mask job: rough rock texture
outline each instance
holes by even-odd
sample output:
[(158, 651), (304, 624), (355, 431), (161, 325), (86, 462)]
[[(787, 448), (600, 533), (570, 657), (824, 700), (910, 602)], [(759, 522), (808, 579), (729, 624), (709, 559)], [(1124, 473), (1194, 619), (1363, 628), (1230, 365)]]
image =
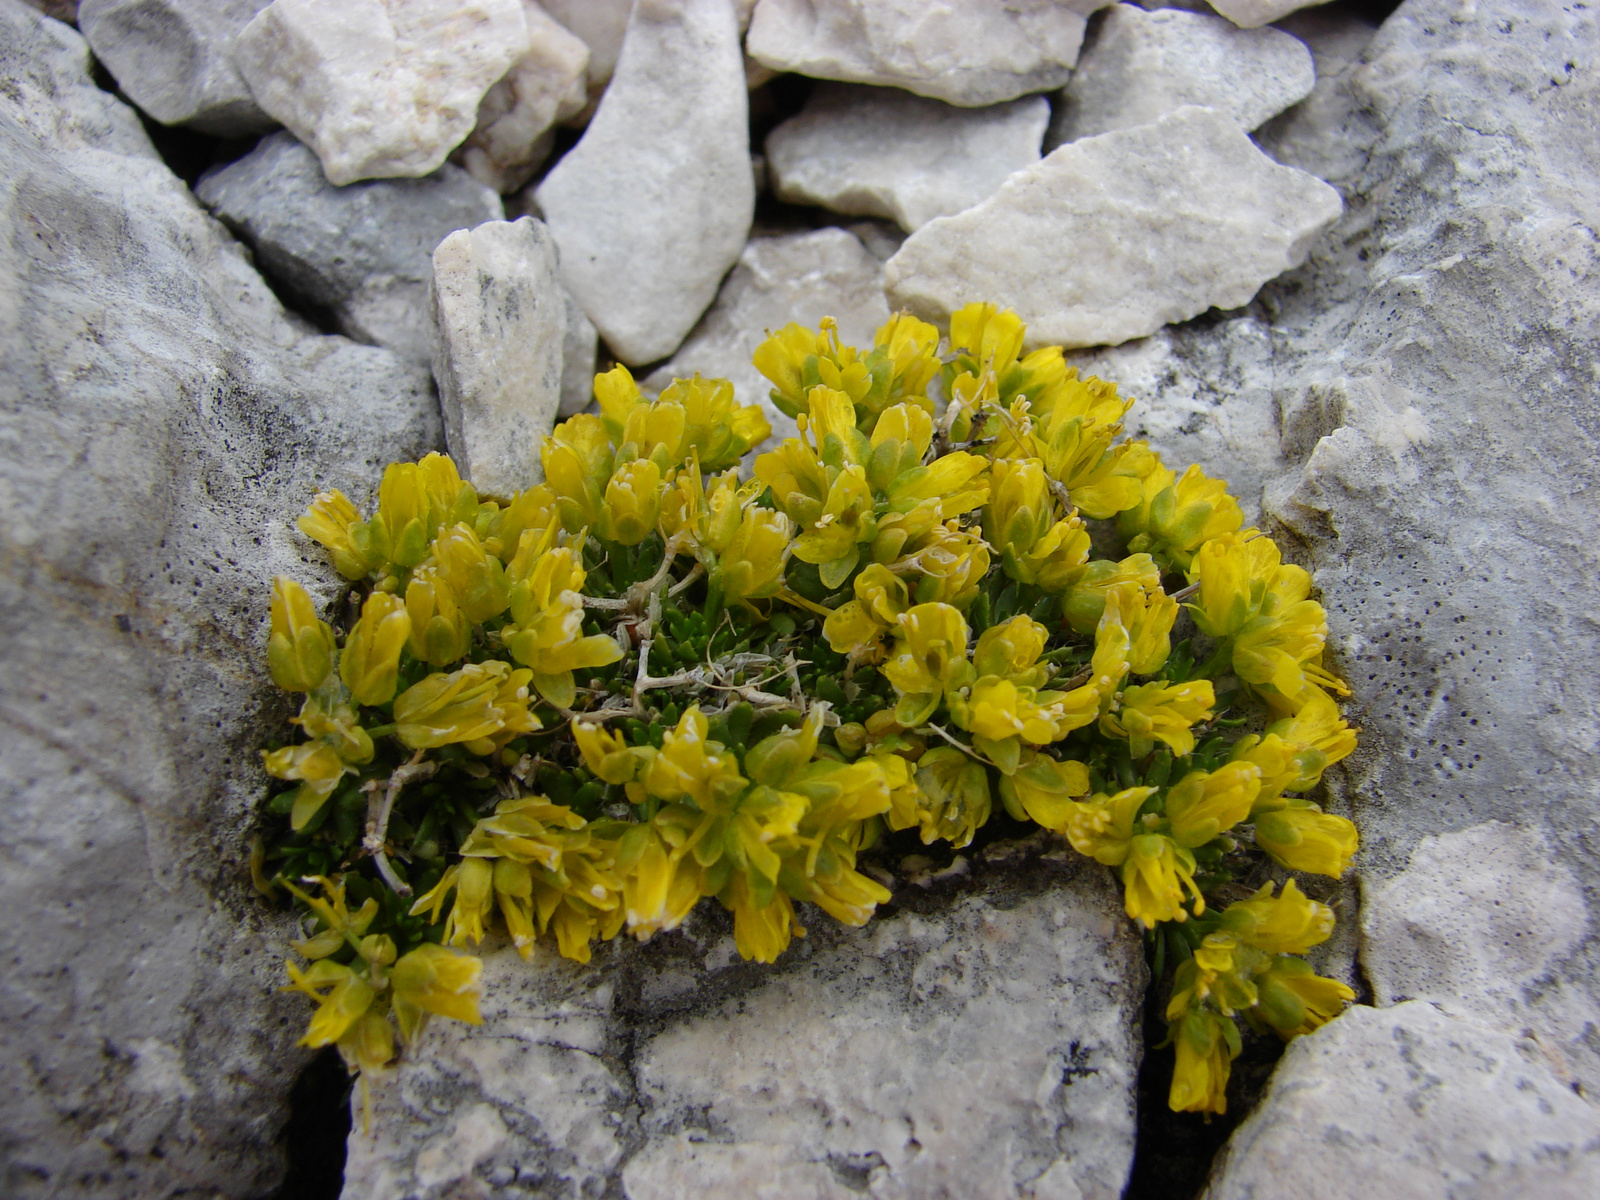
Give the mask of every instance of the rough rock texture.
[(562, 279), (620, 360), (634, 365), (672, 354), (714, 297), (719, 283), (742, 249), (753, 217), (755, 192), (748, 142), (748, 102), (734, 0), (637, 0), (614, 77), (586, 133), (537, 188), (534, 196), (560, 247)]
[(275, 0), (246, 26), (235, 43), (234, 59), (259, 105), (315, 150), (331, 183), (342, 185), (369, 178), (414, 177), (431, 173), (474, 128), (483, 96), (530, 48), (522, 0)]
[(589, 50), (587, 77), (591, 97), (598, 98), (614, 71), (634, 0), (542, 0), (542, 5), (550, 15), (585, 42)]
[(447, 165), (423, 179), (373, 181), (338, 187), (329, 184), (314, 153), (286, 132), (265, 137), (249, 155), (205, 176), (195, 185), (198, 198), (253, 247), (260, 268), (296, 301), (329, 312), (342, 332), (357, 340), (384, 346), (421, 365), (432, 360), (433, 319), (427, 296), (434, 248), (450, 233), (504, 217), (499, 197), (458, 167)]
[(1317, 9), (1292, 14), (1278, 27), (1300, 39), (1313, 52), (1317, 81), (1310, 95), (1302, 102), (1258, 128), (1252, 140), (1277, 161), (1331, 181), (1354, 181), (1363, 169), (1376, 133), (1372, 118), (1354, 92), (1353, 77), (1377, 28), (1363, 17), (1345, 10)]
[(1255, 1200), (1291, 1196), (1299, 1200), (1341, 1200), (1352, 1196), (1578, 1199), (1600, 1195), (1600, 1112), (1552, 1073), (1538, 1041), (1448, 1016), (1424, 1002), (1413, 1002), (1386, 1009), (1355, 1007), (1314, 1035), (1294, 1041), (1278, 1066), (1262, 1106), (1237, 1129), (1205, 1195), (1206, 1200)]
[(262, 1197), (282, 1170), (277, 1144), (289, 1083), (304, 1054), (291, 1045), (304, 1006), (276, 993), (287, 923), (250, 893), (244, 861), (248, 831), (266, 783), (254, 748), (284, 730), (287, 711), (264, 667), (269, 578), (289, 572), (330, 598), (341, 585), (291, 523), (318, 486), (339, 486), (364, 501), (383, 463), (433, 448), (440, 431), (427, 377), (385, 351), (315, 334), (287, 317), (240, 250), (155, 155), (133, 111), (93, 84), (87, 46), (77, 34), (10, 0), (0, 6), (0, 350), (0, 658), (0, 960), (5, 962), (0, 1020), (0, 1192), (9, 1197)]
[(433, 298), (437, 329), (433, 364), (449, 450), (462, 474), (482, 493), (507, 498), (539, 480), (539, 447), (554, 423), (562, 394), (562, 350), (568, 330), (567, 297), (557, 276), (555, 247), (546, 228), (531, 217), (513, 222), (493, 222), (449, 235), (433, 253)]
[(1016, 309), (1026, 322), (1031, 343), (1073, 347), (1123, 343), (1214, 307), (1231, 308), (1247, 303), (1264, 282), (1302, 263), (1316, 240), (1340, 214), (1339, 194), (1305, 172), (1273, 164), (1231, 120), (1210, 109), (1187, 107), (1149, 124), (1071, 143), (1009, 178), (993, 197), (964, 213), (932, 222), (911, 236), (885, 269), (890, 301), (930, 320), (942, 320), (977, 295)]
[(487, 92), (479, 108), (477, 127), (452, 157), (478, 179), (502, 194), (516, 191), (529, 181), (554, 144), (552, 125), (579, 112), (587, 103), (586, 70), (590, 53), (585, 43), (552, 18), (533, 0), (522, 0), (530, 39), (530, 50)]
[(1328, 0), (1211, 0), (1209, 7), (1224, 16), (1234, 24), (1242, 28), (1256, 28), (1276, 21), (1300, 10), (1323, 4)]
[(647, 386), (660, 391), (675, 378), (695, 374), (732, 380), (739, 403), (759, 403), (773, 431), (771, 445), (797, 434), (796, 421), (777, 410), (770, 400), (771, 383), (752, 365), (751, 357), (766, 335), (793, 321), (814, 329), (823, 315), (836, 317), (842, 342), (869, 348), (876, 331), (891, 315), (883, 297), (883, 263), (850, 232), (832, 228), (806, 233), (752, 238), (720, 291), (716, 301), (677, 354), (645, 380)]
[(231, 58), (236, 37), (268, 0), (83, 0), (77, 10), (78, 25), (94, 52), (127, 95), (154, 119), (166, 124), (186, 124), (208, 133), (230, 136), (256, 132), (272, 127), (276, 122), (259, 108)]
[(563, 418), (583, 411), (593, 399), (593, 380), (595, 373), (598, 344), (597, 329), (570, 294), (565, 292), (567, 325), (563, 345), (561, 395), (559, 416)]
[(24, 3), (53, 18), (70, 24), (76, 21), (78, 0), (23, 0)]
[(1110, 348), (1068, 353), (1068, 360), (1083, 377), (1097, 376), (1116, 383), (1122, 395), (1136, 400), (1124, 423), (1129, 436), (1146, 440), (1180, 471), (1189, 463), (1200, 463), (1208, 474), (1226, 479), (1252, 525), (1260, 520), (1263, 487), (1288, 466), (1280, 449), (1273, 389), (1273, 343), (1271, 326), (1260, 313), (1253, 309), (1161, 329), (1151, 336)]
[(933, 6), (922, 0), (758, 0), (746, 42), (749, 55), (769, 68), (840, 81), (892, 86), (961, 106), (989, 105), (1060, 87), (1068, 79), (1078, 54), (1089, 14), (1104, 6), (1107, 0), (1012, 0), (1004, 5), (987, 0), (952, 0)]
[(991, 196), (1011, 173), (1039, 160), (1041, 139), (1051, 116), (1046, 98), (1030, 97), (990, 108), (964, 109), (892, 89), (845, 84), (818, 85), (802, 113), (778, 126), (767, 138), (766, 154), (775, 192), (781, 200), (820, 205), (847, 215), (887, 217), (909, 232), (935, 218), (960, 212)]
[(1185, 105), (1202, 105), (1223, 112), (1247, 132), (1308, 95), (1316, 82), (1312, 55), (1298, 39), (1274, 29), (1243, 30), (1215, 16), (1169, 9), (1149, 13), (1131, 4), (1115, 4), (1106, 12), (1099, 30), (1060, 97), (1046, 143), (1047, 149), (1081, 138), (1150, 122)]
[(344, 1199), (624, 1195), (634, 1200), (689, 1196), (1113, 1198), (1121, 1195), (1131, 1158), (1143, 958), (1106, 872), (1063, 848), (1043, 855), (1034, 842), (923, 887), (901, 884), (896, 914), (852, 931), (817, 913), (805, 921), (809, 932), (770, 968), (739, 961), (722, 911), (704, 902), (682, 931), (640, 946), (611, 944), (580, 968), (544, 950), (531, 966), (504, 950), (485, 959), (484, 1027), (431, 1028), (418, 1053), (376, 1091), (372, 1136), (351, 1138)]

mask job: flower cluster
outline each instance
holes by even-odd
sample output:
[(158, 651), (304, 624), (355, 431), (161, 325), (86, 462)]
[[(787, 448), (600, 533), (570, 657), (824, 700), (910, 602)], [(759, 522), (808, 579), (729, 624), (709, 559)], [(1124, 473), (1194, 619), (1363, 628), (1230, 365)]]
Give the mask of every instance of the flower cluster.
[[(739, 953), (771, 963), (799, 931), (797, 903), (860, 926), (891, 893), (860, 857), (897, 835), (965, 847), (997, 813), (1047, 829), (1119, 875), (1127, 914), (1146, 931), (1158, 977), (1171, 968), (1167, 1014), (1178, 1063), (1169, 1102), (1177, 1109), (1221, 1113), (1241, 1019), (1286, 1038), (1315, 1030), (1352, 998), (1348, 987), (1315, 975), (1303, 956), (1330, 935), (1334, 914), (1279, 870), (1340, 877), (1358, 847), (1355, 827), (1308, 797), (1356, 741), (1335, 700), (1347, 690), (1322, 661), (1328, 627), (1309, 580), (1198, 466), (1179, 474), (1121, 426), (1130, 403), (1107, 381), (1079, 378), (1058, 346), (1030, 350), (1016, 314), (974, 303), (953, 316), (948, 333), (903, 314), (887, 322), (866, 352), (841, 344), (834, 323), (771, 333), (754, 357), (800, 434), (756, 455), (771, 428), (724, 380), (682, 379), (651, 398), (622, 366), (595, 377), (596, 411), (561, 423), (542, 446), (543, 481), (512, 497), (481, 497), (440, 454), (387, 468), (370, 517), (339, 492), (319, 494), (299, 523), (352, 585), (348, 622), (325, 622), (305, 588), (282, 577), (273, 584), (268, 663), (279, 686), (304, 696), (291, 743), (263, 752), (266, 771), (289, 785), (269, 801), (269, 840), (252, 859), (263, 891), (282, 885), (315, 923), (289, 978), (318, 1004), (303, 1043), (338, 1046), (355, 1070), (383, 1066), (428, 1011), (476, 1021), (477, 960), (464, 952), (501, 932), (526, 959), (543, 943), (586, 962), (596, 941), (670, 931), (707, 897), (730, 912)], [(1255, 895), (1224, 904), (1255, 874)]]

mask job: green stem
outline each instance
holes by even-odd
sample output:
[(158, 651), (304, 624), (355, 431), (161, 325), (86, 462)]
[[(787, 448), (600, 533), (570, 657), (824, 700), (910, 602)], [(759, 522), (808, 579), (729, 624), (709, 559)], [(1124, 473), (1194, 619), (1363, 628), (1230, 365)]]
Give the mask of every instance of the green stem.
[(1232, 649), (1232, 643), (1231, 639), (1222, 641), (1207, 659), (1197, 668), (1190, 673), (1190, 679), (1205, 678), (1213, 678), (1218, 671), (1226, 666), (1231, 665)]

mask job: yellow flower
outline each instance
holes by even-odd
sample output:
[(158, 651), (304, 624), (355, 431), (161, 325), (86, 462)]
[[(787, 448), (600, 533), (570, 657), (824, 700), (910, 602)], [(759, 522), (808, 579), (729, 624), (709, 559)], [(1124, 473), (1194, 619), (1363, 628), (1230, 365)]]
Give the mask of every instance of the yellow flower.
[(411, 915), (430, 912), (430, 922), (436, 922), (445, 897), (454, 889), (455, 897), (444, 931), (444, 940), (452, 945), (479, 944), (484, 937), (486, 921), (493, 911), (493, 890), (494, 863), (480, 857), (466, 857), (446, 870), (434, 887), (416, 900), (410, 911)]
[(1248, 683), (1271, 687), (1283, 697), (1296, 697), (1302, 690), (1307, 679), (1306, 666), (1320, 661), (1327, 632), (1326, 618), (1322, 606), (1315, 601), (1303, 600), (1277, 612), (1266, 612), (1246, 622), (1235, 636), (1231, 663), (1238, 677)]
[(316, 1001), (317, 1008), (299, 1044), (311, 1049), (334, 1044), (368, 1011), (377, 994), (369, 982), (349, 967), (321, 958), (303, 972), (291, 962), (285, 965), (291, 982), (285, 990), (299, 991)]
[(676, 726), (664, 734), (662, 746), (650, 764), (643, 781), (651, 795), (667, 800), (689, 797), (703, 812), (712, 809), (718, 798), (735, 796), (745, 789), (746, 781), (740, 773), (737, 757), (719, 742), (708, 739), (709, 724), (696, 703), (692, 704), (682, 715)]
[(1097, 793), (1087, 800), (1073, 804), (1066, 814), (1065, 832), (1075, 850), (1107, 866), (1120, 866), (1127, 858), (1137, 816), (1145, 801), (1156, 792), (1157, 788), (1141, 786), (1125, 789), (1112, 795)]
[(919, 794), (916, 817), (924, 844), (940, 838), (948, 839), (956, 849), (968, 845), (977, 831), (989, 818), (992, 804), (987, 776), (982, 766), (955, 747), (941, 746), (929, 750), (917, 761), (915, 779)]
[(378, 511), (368, 526), (371, 556), (407, 570), (420, 564), (429, 552), (431, 543), (441, 525), (461, 521), (471, 523), (475, 518), (479, 504), (473, 487), (461, 480), (451, 458), (432, 452), (417, 463), (396, 463), (387, 467), (380, 485)]
[(1255, 842), (1277, 861), (1290, 869), (1335, 877), (1342, 875), (1360, 844), (1355, 826), (1345, 818), (1321, 812), (1315, 805), (1303, 805), (1258, 814), (1255, 819)]
[(615, 865), (621, 876), (623, 903), (627, 929), (642, 941), (657, 932), (677, 928), (702, 895), (703, 871), (692, 854), (676, 854), (663, 839), (660, 822), (633, 825), (621, 839)]
[(505, 611), (509, 603), (509, 588), (501, 561), (488, 553), (472, 527), (460, 522), (441, 530), (434, 540), (432, 553), (437, 577), (446, 581), (465, 621), (470, 624), (482, 623)]
[(390, 973), (395, 1009), (403, 1033), (409, 1041), (419, 1029), (425, 1012), (440, 1015), (472, 1024), (481, 1024), (478, 1006), (480, 991), (481, 961), (474, 956), (455, 953), (442, 946), (424, 943), (399, 958)]
[(1283, 792), (1302, 792), (1316, 786), (1327, 766), (1342, 760), (1356, 747), (1355, 732), (1342, 719), (1333, 700), (1319, 689), (1308, 689), (1300, 712), (1270, 725), (1264, 735), (1248, 735), (1235, 744), (1231, 757), (1236, 761), (1253, 763), (1262, 770), (1262, 788), (1254, 806), (1257, 812), (1284, 807)]
[(507, 563), (516, 552), (525, 531), (540, 535), (560, 523), (554, 493), (547, 484), (539, 484), (519, 492), (504, 508), (499, 509), (490, 520), (490, 534), (484, 540), (485, 549)]
[(1185, 888), (1192, 895), (1194, 915), (1204, 914), (1205, 904), (1194, 881), (1195, 859), (1190, 851), (1163, 834), (1137, 834), (1129, 840), (1127, 855), (1121, 866), (1126, 911), (1129, 916), (1149, 929), (1163, 921), (1185, 921), (1188, 915), (1183, 906)]
[(622, 650), (612, 638), (599, 634), (584, 636), (582, 592), (586, 574), (573, 547), (546, 549), (547, 539), (538, 540), (526, 533), (507, 573), (512, 580), (510, 604), (513, 623), (501, 630), (502, 642), (515, 660), (533, 670), (533, 684), (543, 698), (558, 707), (569, 708), (576, 696), (575, 670), (609, 665), (622, 657)]
[(330, 688), (308, 697), (295, 721), (308, 736), (332, 748), (346, 764), (360, 765), (368, 762), (373, 758), (374, 748), (370, 735), (360, 726), (358, 713), (343, 694), (329, 695)]
[(264, 770), (275, 778), (302, 782), (295, 792), (291, 815), (291, 828), (298, 833), (324, 805), (347, 770), (346, 764), (333, 747), (322, 740), (262, 753)]
[(509, 665), (496, 659), (477, 664), (469, 664), (449, 674), (434, 672), (399, 695), (394, 705), (397, 736), (413, 750), (466, 742), (474, 752), (485, 753), (492, 747), (478, 745), (503, 731), (515, 734), (539, 729), (539, 721), (527, 710), (527, 688), (532, 672), (524, 669), (513, 671)]
[(1008, 679), (990, 675), (981, 678), (971, 685), (969, 695), (950, 697), (951, 713), (959, 725), (987, 742), (995, 742), (1015, 736), (1025, 743), (1036, 746), (1048, 744), (1093, 721), (1097, 713), (1097, 701), (1086, 708), (1082, 706), (1069, 707), (1067, 701), (1081, 699), (1069, 693), (1037, 690), (1026, 686), (1020, 687)]
[(1273, 540), (1252, 529), (1211, 538), (1198, 549), (1188, 574), (1191, 583), (1200, 583), (1198, 598), (1189, 606), (1200, 629), (1210, 636), (1219, 639), (1233, 635), (1266, 606), (1273, 612), (1308, 597), (1311, 583), (1308, 573), (1296, 566), (1282, 564), (1279, 550)]
[(1148, 592), (1124, 583), (1125, 594), (1123, 610), (1130, 634), (1130, 670), (1132, 674), (1150, 675), (1160, 670), (1169, 656), (1171, 647), (1170, 632), (1178, 614), (1179, 604), (1163, 591)]
[(1258, 978), (1259, 1006), (1250, 1014), (1261, 1023), (1269, 1026), (1285, 1040), (1314, 1031), (1339, 1014), (1354, 997), (1354, 990), (1339, 981), (1317, 975), (1309, 964), (1298, 958), (1280, 956), (1273, 959), (1270, 969)]
[(525, 961), (531, 960), (536, 930), (533, 902), (533, 874), (528, 865), (512, 859), (500, 859), (493, 862), (492, 882), (494, 894), (513, 945)]
[(718, 898), (734, 916), (734, 932), (736, 947), (743, 958), (763, 963), (773, 963), (790, 942), (793, 913), (792, 901), (783, 891), (775, 891), (765, 903), (758, 903), (745, 873), (736, 871)]
[(753, 610), (750, 600), (767, 598), (777, 593), (783, 584), (784, 570), (791, 548), (794, 526), (786, 515), (774, 510), (752, 506), (744, 509), (737, 528), (709, 569), (708, 609), (715, 611), (722, 604), (732, 603)]
[(848, 393), (853, 400), (863, 399), (872, 384), (869, 370), (854, 348), (838, 345), (836, 322), (825, 317), (818, 332), (792, 322), (771, 335), (757, 348), (752, 359), (753, 365), (775, 385), (770, 394), (773, 404), (788, 416), (795, 417), (807, 410), (809, 392), (820, 384)]
[(1138, 759), (1149, 753), (1157, 741), (1165, 743), (1177, 757), (1192, 753), (1196, 743), (1192, 725), (1211, 716), (1215, 698), (1213, 686), (1209, 680), (1197, 680), (1175, 685), (1158, 682), (1126, 688), (1113, 699), (1109, 712), (1101, 719), (1100, 727), (1105, 736), (1127, 738), (1131, 757)]
[(1212, 771), (1191, 771), (1169, 791), (1166, 806), (1172, 837), (1181, 845), (1192, 848), (1203, 845), (1248, 817), (1260, 784), (1260, 770), (1252, 764), (1232, 763)]
[(1179, 570), (1189, 569), (1195, 553), (1206, 541), (1237, 531), (1243, 523), (1243, 514), (1236, 500), (1228, 494), (1225, 481), (1209, 479), (1197, 464), (1190, 466), (1181, 478), (1163, 466), (1144, 477), (1141, 504), (1124, 511), (1119, 521), (1124, 533), (1130, 535), (1129, 550), (1150, 552)]
[(272, 585), (268, 650), (268, 664), (275, 683), (287, 691), (309, 692), (317, 688), (330, 673), (336, 643), (331, 627), (317, 618), (312, 598), (299, 583), (285, 576), (275, 576)]
[(585, 828), (584, 819), (565, 806), (553, 804), (538, 795), (500, 801), (493, 814), (480, 820), (460, 850), (466, 856), (505, 857), (558, 872), (566, 868), (564, 856), (574, 847), (567, 835)]
[(308, 940), (293, 943), (296, 949), (308, 959), (323, 958), (349, 945), (354, 945), (364, 934), (377, 914), (379, 906), (376, 900), (369, 898), (356, 913), (350, 914), (346, 903), (344, 878), (305, 877), (302, 882), (320, 884), (323, 897), (312, 896), (285, 879), (284, 886), (316, 915), (324, 928)]
[(1149, 554), (1133, 554), (1119, 562), (1097, 560), (1088, 563), (1062, 596), (1062, 609), (1065, 620), (1074, 631), (1082, 635), (1093, 634), (1105, 610), (1107, 594), (1114, 589), (1134, 584), (1145, 593), (1159, 593), (1161, 589), (1159, 569)]
[(972, 672), (965, 653), (970, 632), (965, 620), (957, 609), (943, 602), (915, 605), (900, 617), (897, 642), (893, 654), (883, 668), (883, 673), (901, 696), (895, 710), (896, 719), (907, 728), (920, 725), (932, 715), (947, 688), (963, 684)]
[(1222, 927), (1235, 933), (1247, 944), (1268, 954), (1303, 954), (1329, 937), (1334, 929), (1334, 914), (1328, 906), (1305, 897), (1291, 878), (1284, 886), (1280, 896), (1273, 896), (1275, 884), (1267, 882), (1250, 899), (1232, 903), (1222, 914)]
[(328, 492), (318, 492), (310, 507), (296, 524), (300, 531), (327, 549), (335, 567), (347, 580), (364, 579), (376, 566), (356, 539), (365, 530), (359, 514), (352, 502), (340, 491), (336, 489)]
[(1195, 1008), (1184, 1014), (1175, 1033), (1176, 1065), (1169, 1095), (1169, 1105), (1171, 1110), (1221, 1114), (1226, 1112), (1226, 1088), (1232, 1061), (1242, 1049), (1241, 1038), (1233, 1021), (1211, 1011)]
[(592, 414), (579, 414), (557, 425), (543, 443), (541, 456), (546, 480), (554, 495), (562, 526), (571, 534), (599, 526), (604, 512), (604, 489), (611, 476), (613, 464), (613, 448), (602, 419)]
[(919, 575), (912, 597), (918, 604), (941, 603), (963, 608), (975, 599), (979, 585), (990, 569), (990, 557), (987, 545), (977, 533), (962, 529), (955, 519), (942, 523), (935, 523), (909, 547), (892, 569)]
[(900, 476), (919, 467), (932, 442), (934, 427), (931, 413), (912, 404), (899, 404), (882, 411), (872, 430), (869, 442), (871, 452), (866, 464), (869, 482), (876, 491), (885, 493)]
[(414, 657), (435, 667), (448, 666), (465, 656), (471, 646), (472, 626), (458, 602), (454, 589), (436, 568), (424, 566), (413, 572), (406, 588), (405, 604), (410, 626), (408, 648)]
[(618, 463), (606, 487), (597, 533), (605, 540), (628, 546), (637, 545), (654, 532), (660, 515), (663, 489), (661, 468), (651, 459), (641, 458)]
[[(766, 439), (772, 431), (757, 406), (735, 406), (732, 383), (719, 379), (706, 380), (697, 375), (687, 380), (674, 380), (655, 401), (635, 400), (622, 418), (620, 432), (615, 429), (614, 415), (621, 412), (620, 404), (605, 414), (606, 427), (620, 460), (649, 459), (663, 472), (696, 459), (705, 471), (717, 471), (736, 465), (750, 447)], [(626, 369), (620, 366), (611, 373), (626, 375)]]
[(364, 603), (361, 617), (351, 629), (340, 657), (340, 677), (358, 704), (375, 706), (386, 704), (394, 697), (397, 686), (399, 656), (410, 636), (411, 622), (403, 600), (383, 592), (373, 592)]
[(1069, 822), (1077, 805), (1076, 800), (1090, 791), (1090, 778), (1086, 764), (1071, 760), (1058, 761), (1038, 752), (1027, 752), (1021, 756), (1017, 769), (1000, 780), (1000, 795), (1009, 813), (1018, 819), (1031, 819), (1042, 827), (1057, 833), (1066, 833)]

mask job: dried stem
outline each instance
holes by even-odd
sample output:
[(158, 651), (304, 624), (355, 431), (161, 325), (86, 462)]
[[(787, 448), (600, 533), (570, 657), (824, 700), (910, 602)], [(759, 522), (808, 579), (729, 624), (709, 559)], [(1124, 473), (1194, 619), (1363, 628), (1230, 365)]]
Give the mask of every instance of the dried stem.
[(363, 850), (372, 855), (381, 876), (397, 895), (407, 897), (411, 895), (411, 887), (399, 878), (385, 852), (387, 828), (395, 803), (401, 790), (409, 783), (430, 777), (437, 771), (438, 762), (422, 762), (425, 751), (417, 750), (411, 758), (391, 774), (380, 801), (378, 797), (379, 784), (375, 779), (365, 786), (369, 796), (369, 810), (367, 827), (363, 842)]

